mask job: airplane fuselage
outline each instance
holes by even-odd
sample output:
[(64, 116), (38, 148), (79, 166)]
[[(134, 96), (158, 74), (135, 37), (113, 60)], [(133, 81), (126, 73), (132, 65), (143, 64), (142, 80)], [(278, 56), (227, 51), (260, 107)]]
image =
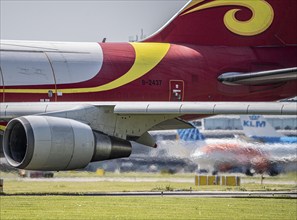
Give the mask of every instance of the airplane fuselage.
[(270, 101), (296, 95), (297, 80), (271, 85), (245, 86), (237, 86), (225, 85), (217, 80), (218, 76), (227, 72), (251, 72), (281, 68), (285, 68), (297, 66), (295, 55), (297, 51), (297, 46), (283, 47), (243, 47), (207, 46), (182, 45), (162, 43), (75, 43), (41, 42), (11, 41), (1, 41), (1, 55), (0, 102), (12, 102), (85, 101), (222, 101)]
[(156, 142), (147, 131), (187, 128), (193, 127), (186, 120), (217, 114), (296, 114), (295, 103), (266, 102), (297, 96), (297, 74), (296, 11), (296, 0), (216, 1), (190, 1), (163, 27), (142, 42), (132, 43), (95, 43), (0, 41), (0, 135), (3, 135), (3, 148), (6, 159), (14, 168), (33, 170), (67, 170), (83, 168), (90, 162), (126, 157), (132, 152), (130, 140), (151, 147), (156, 147)]

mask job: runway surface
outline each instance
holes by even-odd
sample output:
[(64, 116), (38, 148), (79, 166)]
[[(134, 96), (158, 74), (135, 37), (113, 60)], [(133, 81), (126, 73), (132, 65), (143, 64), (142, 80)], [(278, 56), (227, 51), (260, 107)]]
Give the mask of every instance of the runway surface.
[(276, 191), (272, 192), (262, 191), (243, 191), (245, 192), (237, 191), (196, 191), (166, 191), (164, 192), (120, 192), (98, 193), (31, 193), (3, 194), (0, 196), (101, 196), (124, 197), (158, 197), (162, 196), (167, 197), (184, 197), (219, 198), (293, 198), (297, 199), (297, 191)]

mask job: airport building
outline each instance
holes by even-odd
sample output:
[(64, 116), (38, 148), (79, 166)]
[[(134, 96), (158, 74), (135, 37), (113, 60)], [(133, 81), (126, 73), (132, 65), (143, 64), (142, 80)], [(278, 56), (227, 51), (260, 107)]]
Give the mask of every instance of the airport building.
[[(220, 116), (215, 116), (207, 118), (201, 120), (201, 129), (204, 130), (242, 130), (242, 127), (240, 121), (240, 116), (236, 115), (232, 115), (228, 116), (224, 115), (218, 115)], [(294, 115), (290, 116), (264, 116), (271, 125), (277, 130), (297, 130), (297, 117)]]
[[(215, 116), (209, 117), (195, 122), (193, 123), (203, 131), (209, 131), (211, 134), (211, 131), (226, 131), (226, 132), (230, 131), (237, 132), (241, 133), (242, 127), (240, 121), (240, 115), (219, 115)], [(278, 115), (263, 115), (270, 125), (280, 132), (288, 135), (292, 135), (297, 136), (297, 115), (286, 115), (282, 116)], [(292, 98), (281, 100), (287, 102), (295, 102), (297, 107), (297, 96)]]

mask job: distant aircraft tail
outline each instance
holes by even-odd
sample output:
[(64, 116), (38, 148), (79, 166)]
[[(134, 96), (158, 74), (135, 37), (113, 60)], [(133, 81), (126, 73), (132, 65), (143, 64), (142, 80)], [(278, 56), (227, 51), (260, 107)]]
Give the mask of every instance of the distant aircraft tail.
[(296, 11), (297, 5), (297, 0), (191, 0), (163, 27), (153, 35), (144, 40), (146, 42), (160, 42), (205, 45), (244, 46), (293, 45), (297, 45), (297, 15)]
[(255, 140), (258, 141), (265, 143), (271, 143), (290, 144), (296, 144), (297, 142), (297, 137), (284, 136), (284, 135), (276, 131), (268, 122), (263, 116), (253, 115), (249, 116), (241, 116), (241, 124), (243, 128), (243, 130), (246, 136)]
[(181, 129), (177, 130), (178, 134), (180, 140), (187, 141), (204, 141), (205, 139), (205, 138), (200, 132), (198, 128), (192, 128), (190, 129)]
[(247, 137), (257, 138), (258, 137), (276, 137), (278, 138), (283, 136), (282, 134), (277, 132), (268, 122), (263, 116), (257, 115), (252, 115), (246, 116), (248, 115), (242, 115), (241, 117), (240, 115), (241, 124), (244, 132)]

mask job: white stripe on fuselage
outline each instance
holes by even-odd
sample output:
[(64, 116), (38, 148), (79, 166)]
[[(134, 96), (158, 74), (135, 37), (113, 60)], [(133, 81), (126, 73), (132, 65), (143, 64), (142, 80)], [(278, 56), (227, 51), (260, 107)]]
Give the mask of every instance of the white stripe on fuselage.
[[(102, 49), (98, 43), (85, 43), (63, 42), (53, 42), (13, 41), (4, 40), (0, 41), (1, 47), (1, 69), (5, 86), (34, 85), (39, 85), (54, 84), (54, 80), (57, 84), (71, 84), (86, 81), (96, 76), (103, 64), (103, 54)], [(53, 73), (54, 72), (55, 80), (53, 74)]]

